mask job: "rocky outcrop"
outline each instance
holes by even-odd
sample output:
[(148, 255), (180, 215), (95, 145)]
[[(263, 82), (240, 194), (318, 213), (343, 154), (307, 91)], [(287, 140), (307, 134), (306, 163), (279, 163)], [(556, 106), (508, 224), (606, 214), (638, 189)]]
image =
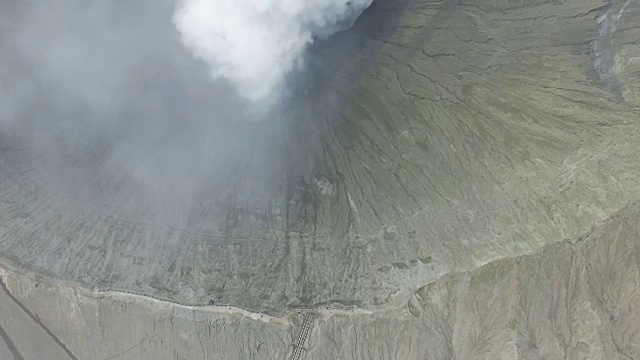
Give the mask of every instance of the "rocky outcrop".
[(636, 20), (640, 10), (640, 6), (635, 1), (613, 1), (608, 4), (606, 10), (597, 19), (600, 24), (597, 35), (592, 42), (595, 60), (595, 66), (601, 79), (609, 89), (613, 90), (623, 99), (637, 106), (639, 104), (638, 72), (640, 60), (638, 55), (640, 36)]

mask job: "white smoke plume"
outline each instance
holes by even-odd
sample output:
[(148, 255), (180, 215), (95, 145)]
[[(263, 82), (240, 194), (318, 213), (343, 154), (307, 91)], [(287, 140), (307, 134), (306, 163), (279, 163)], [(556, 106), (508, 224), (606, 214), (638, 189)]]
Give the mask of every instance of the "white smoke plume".
[(317, 37), (325, 37), (351, 26), (357, 17), (370, 5), (373, 0), (180, 0), (174, 15), (174, 24), (181, 34), (184, 45), (192, 51), (194, 55), (208, 63), (214, 79), (227, 79), (240, 95), (254, 102), (271, 101), (279, 95), (287, 75), (301, 64), (306, 48)]

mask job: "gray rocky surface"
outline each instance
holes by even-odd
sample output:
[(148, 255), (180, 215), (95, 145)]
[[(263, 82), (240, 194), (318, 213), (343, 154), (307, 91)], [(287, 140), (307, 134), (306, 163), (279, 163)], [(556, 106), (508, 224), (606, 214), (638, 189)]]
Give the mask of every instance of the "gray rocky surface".
[[(582, 237), (551, 244), (532, 254), (501, 259), (468, 272), (450, 274), (418, 290), (392, 307), (375, 312), (316, 309), (303, 359), (636, 359), (640, 357), (640, 204), (636, 201), (603, 221)], [(70, 349), (80, 359), (290, 359), (302, 324), (302, 315), (294, 311), (277, 319), (258, 314), (249, 315), (215, 307), (191, 308), (130, 295), (92, 292), (63, 284), (41, 282), (32, 277), (2, 269), (2, 278), (16, 298), (35, 313)]]
[(59, 339), (46, 328), (36, 316), (27, 309), (23, 307), (21, 303), (13, 297), (3, 285), (0, 291), (0, 334), (1, 338), (0, 347), (0, 359), (14, 360), (35, 359), (68, 360), (77, 360), (73, 355)]
[[(271, 137), (239, 149), (224, 175), (207, 185), (183, 191), (177, 177), (164, 189), (144, 189), (118, 169), (123, 160), (110, 142), (93, 142), (74, 149), (25, 148), (20, 134), (0, 132), (0, 256), (8, 269), (31, 276), (5, 275), (11, 291), (82, 359), (148, 358), (279, 359), (290, 355), (300, 324), (291, 307), (344, 309), (350, 315), (319, 316), (311, 331), (304, 359), (425, 359), (638, 359), (638, 203), (632, 203), (590, 232), (590, 228), (640, 196), (640, 83), (640, 4), (636, 1), (567, 0), (563, 1), (475, 1), (377, 0), (352, 29), (314, 47), (322, 60), (314, 72), (313, 86), (294, 100), (290, 117), (279, 123), (232, 131), (250, 135), (269, 133)], [(228, 305), (268, 316), (283, 316), (286, 321), (276, 324), (203, 308), (182, 307), (143, 298), (99, 295), (98, 290), (128, 292), (184, 305)]]
[[(636, 72), (638, 53), (637, 2), (563, 1), (512, 3), (508, 1), (377, 1), (351, 30), (316, 48), (326, 58), (311, 90), (298, 101), (286, 131), (240, 155), (224, 183), (182, 194), (179, 185), (170, 189), (144, 189), (112, 167), (120, 159), (109, 150), (114, 144), (93, 143), (54, 156), (49, 149), (23, 150), (18, 134), (4, 134), (0, 158), (0, 253), (16, 266), (89, 287), (126, 290), (189, 304), (228, 304), (275, 314), (288, 307), (336, 304), (377, 307), (433, 281), (445, 273), (471, 269), (495, 259), (533, 251), (551, 242), (576, 236), (629, 201), (640, 197), (639, 141)], [(342, 42), (352, 45), (345, 54)]]

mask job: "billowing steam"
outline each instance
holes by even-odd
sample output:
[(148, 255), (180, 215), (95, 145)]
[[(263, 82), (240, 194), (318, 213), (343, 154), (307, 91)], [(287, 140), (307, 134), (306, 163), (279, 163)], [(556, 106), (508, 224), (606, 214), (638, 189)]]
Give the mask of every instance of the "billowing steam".
[[(279, 191), (281, 169), (289, 159), (282, 156), (289, 111), (296, 112), (289, 104), (277, 108), (271, 101), (280, 99), (287, 75), (300, 64), (306, 48), (317, 37), (325, 37), (338, 30), (349, 27), (371, 0), (267, 0), (9, 0), (0, 5), (0, 183), (13, 174), (29, 173), (35, 187), (57, 198), (54, 202), (73, 209), (96, 205), (103, 212), (179, 226), (215, 218), (207, 215), (199, 218), (198, 213), (223, 211), (234, 206), (236, 193), (257, 200)], [(269, 121), (254, 121), (256, 115)]]
[(306, 48), (316, 37), (325, 37), (351, 26), (354, 20), (370, 5), (373, 0), (182, 0), (178, 5), (174, 18), (174, 23), (181, 34), (183, 43), (190, 49), (196, 57), (205, 61), (210, 67), (212, 76), (228, 80), (241, 96), (253, 101), (269, 101), (278, 96), (287, 74), (300, 65)]

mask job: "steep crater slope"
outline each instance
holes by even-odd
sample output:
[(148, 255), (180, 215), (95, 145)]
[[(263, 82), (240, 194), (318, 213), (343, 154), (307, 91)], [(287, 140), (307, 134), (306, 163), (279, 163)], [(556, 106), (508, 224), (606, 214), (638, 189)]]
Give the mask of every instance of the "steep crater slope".
[[(636, 359), (640, 354), (640, 221), (640, 202), (633, 202), (595, 226), (582, 237), (550, 244), (531, 254), (501, 259), (467, 272), (449, 274), (410, 295), (399, 306), (378, 311), (340, 311), (316, 309), (306, 345), (304, 359), (563, 359), (570, 358), (609, 359)], [(209, 358), (211, 354), (228, 359), (277, 359), (290, 358), (302, 327), (302, 316), (296, 311), (274, 320), (255, 313), (251, 316), (214, 307), (189, 308), (124, 294), (94, 292), (64, 284), (43, 282), (1, 267), (0, 277), (15, 301), (27, 308), (80, 359), (104, 359), (108, 358), (139, 359)], [(2, 323), (18, 314), (0, 311)], [(7, 328), (15, 339), (15, 329)], [(50, 350), (60, 350), (53, 343)], [(80, 336), (89, 333), (97, 336)]]
[[(319, 62), (312, 90), (297, 100), (291, 121), (269, 138), (240, 151), (226, 177), (197, 191), (195, 203), (175, 200), (176, 206), (163, 206), (164, 215), (153, 209), (161, 193), (148, 194), (103, 169), (108, 143), (69, 151), (74, 155), (56, 162), (29, 155), (10, 134), (3, 134), (0, 160), (0, 252), (3, 258), (22, 268), (86, 286), (129, 291), (187, 304), (227, 304), (275, 314), (289, 306), (336, 305), (379, 306), (424, 286), (448, 272), (469, 270), (496, 259), (527, 253), (553, 241), (575, 237), (632, 199), (640, 198), (640, 128), (636, 71), (638, 60), (637, 2), (561, 1), (378, 1), (363, 15), (354, 28), (313, 49), (326, 60)], [(259, 124), (246, 133), (262, 133)]]

